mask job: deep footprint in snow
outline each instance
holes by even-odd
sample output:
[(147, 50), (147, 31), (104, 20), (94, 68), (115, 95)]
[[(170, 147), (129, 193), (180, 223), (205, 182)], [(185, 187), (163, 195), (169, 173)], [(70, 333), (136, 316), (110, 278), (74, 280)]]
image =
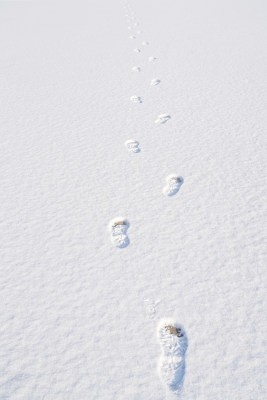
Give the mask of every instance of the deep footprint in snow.
[(137, 53), (140, 53), (141, 51), (139, 48), (135, 48), (133, 51)]
[(134, 153), (138, 153), (142, 150), (139, 147), (139, 142), (132, 139), (125, 141), (125, 145), (129, 152)]
[(167, 183), (168, 184), (164, 187), (163, 192), (166, 196), (171, 196), (175, 195), (179, 191), (182, 184), (183, 184), (184, 180), (181, 176), (171, 175), (169, 175), (166, 179)]
[(159, 364), (159, 373), (162, 381), (167, 387), (171, 391), (178, 394), (182, 391), (185, 369), (185, 355), (188, 344), (187, 338), (183, 328), (171, 320), (161, 322), (158, 331), (158, 337), (162, 349), (162, 353)]
[(128, 246), (130, 242), (128, 237), (127, 235), (127, 231), (130, 225), (128, 221), (126, 219), (122, 218), (119, 217), (112, 220), (109, 225), (109, 229), (111, 233), (111, 240), (114, 246), (115, 246), (119, 248), (123, 248)]
[(142, 103), (142, 101), (141, 97), (137, 96), (133, 96), (129, 99), (134, 103)]
[(152, 56), (151, 55), (148, 59), (149, 63), (150, 61), (151, 63), (156, 61), (158, 59), (156, 57)]
[(150, 84), (151, 86), (155, 86), (159, 84), (161, 81), (158, 79), (152, 79)]
[(166, 114), (160, 114), (155, 121), (156, 124), (163, 124), (167, 122), (171, 117), (170, 115)]
[(137, 72), (141, 72), (141, 68), (136, 66), (135, 65), (132, 69), (132, 71)]

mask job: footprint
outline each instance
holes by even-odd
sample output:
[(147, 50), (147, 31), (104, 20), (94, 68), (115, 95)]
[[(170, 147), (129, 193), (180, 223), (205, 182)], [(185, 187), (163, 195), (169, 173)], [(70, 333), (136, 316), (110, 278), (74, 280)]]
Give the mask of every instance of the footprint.
[(166, 114), (160, 114), (159, 116), (158, 114), (157, 120), (154, 122), (157, 124), (163, 124), (167, 122), (171, 117), (170, 115)]
[(184, 331), (182, 327), (172, 321), (165, 321), (160, 324), (158, 331), (159, 342), (160, 342), (162, 349), (162, 353), (159, 364), (159, 372), (162, 382), (167, 386), (169, 390), (177, 394), (181, 392), (183, 385), (184, 376), (185, 372), (185, 354), (187, 349), (188, 343), (187, 338)]
[(173, 175), (169, 175), (166, 179), (167, 183), (168, 184), (164, 187), (163, 192), (166, 196), (172, 196), (176, 194), (179, 190), (184, 181), (184, 179), (180, 176)]
[(141, 72), (141, 68), (136, 66), (135, 65), (132, 69), (132, 71), (137, 72)]
[(135, 48), (133, 51), (137, 53), (140, 53), (141, 51), (139, 48)]
[(148, 46), (149, 44), (149, 42), (147, 41), (143, 41), (142, 44), (144, 46)]
[(161, 81), (158, 79), (152, 79), (150, 84), (152, 85), (150, 86), (155, 86), (159, 84)]
[(142, 150), (139, 147), (139, 142), (132, 139), (125, 141), (125, 145), (129, 152), (134, 153), (138, 153)]
[(136, 39), (136, 37), (132, 35), (128, 38), (132, 39)]
[(130, 225), (128, 221), (126, 219), (122, 218), (118, 218), (114, 219), (110, 222), (109, 227), (109, 229), (111, 233), (111, 240), (114, 245), (115, 246), (121, 248), (127, 247), (130, 243), (129, 239), (127, 235), (127, 231)]
[(139, 35), (143, 33), (142, 30), (138, 30), (137, 33)]
[(156, 57), (150, 56), (148, 59), (149, 62), (154, 62), (158, 59)]
[(135, 21), (134, 26), (139, 26), (139, 24), (140, 23), (136, 22)]
[(141, 97), (137, 96), (133, 96), (129, 99), (134, 103), (142, 103), (142, 101)]
[(155, 301), (149, 298), (144, 300), (144, 303), (147, 315), (151, 320), (154, 320), (156, 316), (158, 304), (161, 302), (158, 300)]

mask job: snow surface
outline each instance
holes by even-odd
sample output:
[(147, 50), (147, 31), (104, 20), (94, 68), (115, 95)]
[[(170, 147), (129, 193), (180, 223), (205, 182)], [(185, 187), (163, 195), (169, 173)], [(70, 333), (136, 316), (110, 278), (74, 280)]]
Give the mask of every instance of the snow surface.
[[(264, 240), (266, 157), (264, 153), (267, 122), (267, 89), (266, 2), (261, 0), (131, 0), (126, 4), (116, 0), (42, 1), (0, 1), (1, 205), (1, 228), (0, 399), (61, 400), (79, 399), (124, 400), (165, 400), (170, 394), (157, 373), (162, 350), (157, 336), (159, 320), (170, 318), (184, 327), (188, 343), (186, 354), (182, 398), (186, 400), (263, 400), (267, 398), (266, 377), (266, 282)], [(110, 238), (109, 223), (120, 214), (129, 221), (129, 246), (116, 248)], [(184, 183), (174, 196), (164, 196), (163, 189), (170, 174), (183, 177)], [(132, 138), (140, 143), (141, 152), (135, 154), (128, 151), (124, 143)], [(154, 124), (162, 113), (172, 117), (165, 124)], [(133, 96), (141, 97), (142, 103), (134, 104), (129, 100)], [(162, 83), (155, 87), (150, 84), (155, 77)], [(132, 73), (133, 66), (141, 67), (140, 73)]]

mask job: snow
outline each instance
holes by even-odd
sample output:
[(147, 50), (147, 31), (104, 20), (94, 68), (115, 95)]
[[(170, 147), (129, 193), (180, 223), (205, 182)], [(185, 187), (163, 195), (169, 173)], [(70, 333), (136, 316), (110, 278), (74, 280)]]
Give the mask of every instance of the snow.
[[(266, 77), (267, 60), (266, 43), (266, 3), (260, 1), (200, 0), (129, 0), (126, 4), (116, 0), (22, 1), (0, 1), (0, 43), (1, 177), (1, 228), (0, 399), (68, 400), (73, 399), (164, 400), (173, 395), (159, 373), (163, 348), (158, 339), (159, 322), (172, 320), (178, 326), (183, 326), (187, 341), (180, 397), (184, 400), (265, 400), (267, 393), (265, 373), (266, 331), (266, 262), (264, 226), (266, 203), (264, 188), (266, 177), (265, 135), (267, 126)], [(109, 224), (121, 221), (127, 221), (127, 247), (116, 247)], [(163, 192), (168, 175), (183, 177), (183, 184), (173, 196), (164, 196)], [(125, 144), (131, 138), (139, 142), (141, 152), (129, 152)], [(140, 96), (142, 103), (132, 104), (131, 96)], [(149, 83), (156, 77), (161, 83), (155, 87)], [(167, 123), (154, 123), (163, 116), (167, 117)], [(141, 69), (138, 75), (131, 70), (135, 66)]]

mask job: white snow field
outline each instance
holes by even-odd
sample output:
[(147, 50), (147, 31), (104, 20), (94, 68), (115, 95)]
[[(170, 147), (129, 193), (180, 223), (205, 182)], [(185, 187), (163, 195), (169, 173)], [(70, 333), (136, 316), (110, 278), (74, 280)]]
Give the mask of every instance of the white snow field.
[[(0, 370), (0, 400), (164, 400), (170, 398), (188, 400), (266, 400), (266, 254), (264, 250), (264, 232), (266, 167), (267, 93), (267, 2), (263, 0), (175, 0), (92, 0), (44, 1), (0, 1), (0, 109), (1, 161)], [(175, 178), (174, 187), (165, 189), (170, 175)], [(141, 151), (131, 151), (131, 139)], [(160, 85), (151, 85), (151, 80), (160, 80)], [(179, 326), (183, 326), (184, 338), (179, 333)]]

